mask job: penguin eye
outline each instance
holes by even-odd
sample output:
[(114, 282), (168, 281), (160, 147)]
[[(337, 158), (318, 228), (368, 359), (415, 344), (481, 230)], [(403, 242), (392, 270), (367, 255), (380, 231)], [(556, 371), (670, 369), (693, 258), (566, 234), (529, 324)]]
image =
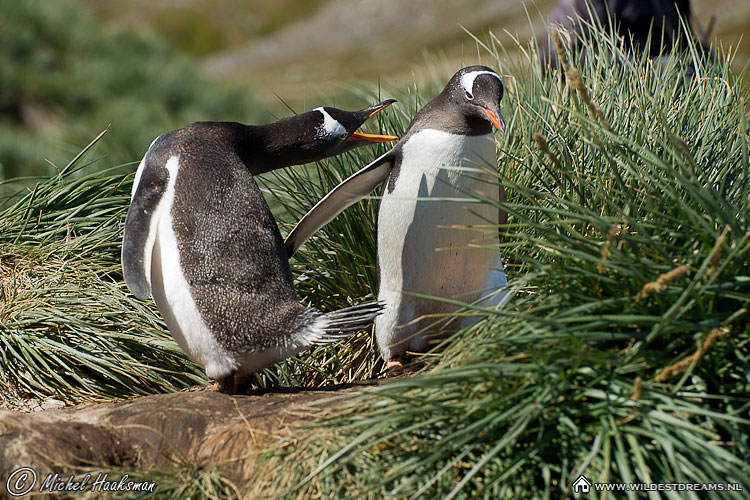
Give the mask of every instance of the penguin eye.
[(474, 97), (473, 96), (469, 91), (465, 91), (465, 95), (468, 101), (469, 100), (473, 100)]

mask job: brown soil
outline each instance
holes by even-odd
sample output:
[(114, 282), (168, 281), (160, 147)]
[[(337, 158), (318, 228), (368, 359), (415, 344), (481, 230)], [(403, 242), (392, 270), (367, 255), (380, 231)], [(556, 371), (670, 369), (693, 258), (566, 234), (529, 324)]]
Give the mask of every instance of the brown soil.
[[(250, 478), (258, 458), (273, 440), (291, 435), (296, 427), (309, 422), (313, 415), (328, 407), (340, 396), (353, 392), (347, 385), (325, 389), (305, 390), (288, 389), (247, 396), (230, 396), (215, 392), (202, 391), (157, 395), (122, 401), (31, 413), (0, 411), (0, 478), (8, 478), (13, 471), (21, 467), (31, 467), (41, 479), (53, 472), (67, 477), (75, 472), (75, 467), (106, 467), (169, 468), (183, 463), (217, 470), (240, 487)], [(0, 498), (5, 498), (5, 480), (0, 484)]]

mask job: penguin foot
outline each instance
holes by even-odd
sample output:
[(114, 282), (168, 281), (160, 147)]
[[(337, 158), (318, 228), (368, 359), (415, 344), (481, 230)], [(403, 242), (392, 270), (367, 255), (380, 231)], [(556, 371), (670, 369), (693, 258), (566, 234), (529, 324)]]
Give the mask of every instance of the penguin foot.
[(400, 358), (392, 358), (388, 360), (387, 360), (385, 365), (386, 371), (391, 372), (398, 370), (403, 368), (403, 364)]
[(413, 353), (407, 353), (404, 357), (400, 356), (393, 357), (385, 362), (385, 372), (386, 376), (393, 377), (411, 374), (419, 371), (424, 366), (420, 363), (418, 358), (414, 359)]
[(220, 392), (220, 385), (216, 380), (212, 384), (204, 386), (197, 386), (189, 388), (184, 392)]

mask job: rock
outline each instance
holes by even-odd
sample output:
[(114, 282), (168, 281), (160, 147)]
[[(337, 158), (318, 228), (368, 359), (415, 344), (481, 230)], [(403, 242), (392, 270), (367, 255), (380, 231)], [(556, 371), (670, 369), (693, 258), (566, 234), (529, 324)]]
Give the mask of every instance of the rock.
[(64, 407), (67, 405), (62, 401), (54, 399), (47, 399), (40, 404), (39, 407), (40, 410), (48, 410), (59, 409)]
[[(254, 469), (255, 461), (274, 439), (286, 435), (309, 414), (302, 407), (315, 402), (318, 409), (331, 403), (322, 401), (348, 388), (339, 387), (326, 390), (280, 390), (259, 395), (231, 396), (215, 392), (184, 392), (143, 397), (129, 400), (29, 413), (0, 410), (0, 498), (5, 498), (7, 480), (14, 471), (22, 467), (32, 468), (39, 479), (56, 472), (65, 478), (76, 472), (75, 466), (97, 467), (128, 466), (140, 468), (168, 468), (187, 463), (200, 467), (215, 468), (224, 476), (240, 487), (248, 480)], [(41, 406), (59, 406), (60, 401), (46, 400)]]

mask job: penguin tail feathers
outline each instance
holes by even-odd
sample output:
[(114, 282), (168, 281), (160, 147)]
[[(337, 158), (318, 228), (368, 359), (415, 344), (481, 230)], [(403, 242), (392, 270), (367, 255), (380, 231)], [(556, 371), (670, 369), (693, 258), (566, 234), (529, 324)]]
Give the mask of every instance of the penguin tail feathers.
[(382, 312), (385, 305), (383, 302), (373, 301), (337, 310), (323, 315), (319, 317), (323, 328), (323, 332), (318, 338), (314, 340), (313, 344), (318, 345), (332, 343), (347, 337), (353, 333), (366, 327)]

